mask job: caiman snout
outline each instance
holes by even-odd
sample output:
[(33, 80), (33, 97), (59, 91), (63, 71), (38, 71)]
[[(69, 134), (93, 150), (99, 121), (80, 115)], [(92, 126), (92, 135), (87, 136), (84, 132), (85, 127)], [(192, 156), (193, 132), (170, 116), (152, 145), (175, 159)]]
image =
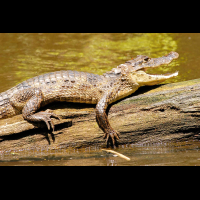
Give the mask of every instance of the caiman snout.
[(162, 57), (158, 58), (150, 58), (148, 62), (144, 63), (143, 64), (141, 67), (145, 68), (143, 69), (148, 68), (152, 68), (157, 67), (164, 64), (168, 64), (172, 62), (172, 60), (177, 59), (179, 56), (180, 55), (176, 52), (170, 52), (170, 53)]
[(165, 64), (169, 64), (169, 63), (173, 61), (171, 60), (177, 59), (179, 56), (180, 55), (176, 52), (172, 52), (174, 51), (171, 52), (168, 54), (160, 58), (157, 58), (158, 60), (161, 59), (164, 65)]
[(180, 55), (176, 52), (172, 52), (174, 51), (171, 52), (165, 56), (169, 57), (167, 56), (174, 58), (172, 59), (177, 59), (179, 56)]
[[(173, 52), (173, 51), (166, 55), (158, 58), (151, 58), (147, 56), (143, 55), (140, 55), (138, 56), (134, 59), (130, 60), (125, 63), (125, 65), (133, 67), (132, 68), (132, 70), (136, 71), (140, 70), (144, 70), (150, 68), (154, 68), (164, 64), (168, 64), (172, 62), (172, 60), (176, 59), (180, 56), (179, 55), (177, 52)], [(119, 64), (118, 68), (123, 68), (124, 64), (120, 65)]]
[(180, 56), (179, 55), (177, 52), (173, 52), (173, 51), (168, 54), (162, 57), (158, 58), (149, 58), (149, 60), (145, 63), (144, 63), (139, 67), (137, 69), (135, 75), (136, 80), (139, 85), (154, 85), (162, 82), (170, 78), (174, 77), (178, 75), (178, 72), (172, 73), (173, 74), (155, 75), (151, 75), (144, 72), (143, 70), (150, 68), (158, 67), (159, 66), (164, 64), (168, 64), (172, 62), (172, 60), (176, 59)]

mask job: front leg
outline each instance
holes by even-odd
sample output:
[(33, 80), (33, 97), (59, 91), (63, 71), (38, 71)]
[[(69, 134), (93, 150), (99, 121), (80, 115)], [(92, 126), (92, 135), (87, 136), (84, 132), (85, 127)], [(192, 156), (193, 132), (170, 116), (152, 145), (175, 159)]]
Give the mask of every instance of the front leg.
[(96, 116), (97, 122), (99, 126), (103, 131), (105, 133), (104, 138), (106, 138), (107, 146), (109, 145), (109, 139), (113, 140), (112, 141), (112, 145), (116, 146), (115, 145), (116, 143), (116, 139), (119, 139), (119, 136), (117, 131), (116, 131), (111, 127), (106, 114), (106, 110), (110, 100), (111, 100), (112, 96), (113, 96), (113, 92), (109, 92), (111, 93), (106, 94), (101, 98), (97, 104), (96, 109)]

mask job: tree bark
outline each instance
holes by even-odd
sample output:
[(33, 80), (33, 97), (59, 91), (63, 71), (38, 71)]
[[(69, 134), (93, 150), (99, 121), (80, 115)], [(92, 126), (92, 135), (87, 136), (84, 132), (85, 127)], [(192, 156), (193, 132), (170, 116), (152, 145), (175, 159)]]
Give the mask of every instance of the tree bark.
[[(120, 132), (120, 139), (117, 144), (137, 143), (138, 144), (162, 142), (169, 140), (177, 140), (193, 136), (198, 137), (200, 122), (200, 79), (187, 81), (178, 83), (146, 87), (142, 87), (131, 96), (110, 106), (109, 115), (108, 117), (111, 125), (114, 129)], [(47, 106), (44, 110), (48, 108), (52, 109), (54, 113), (60, 116), (62, 120), (53, 119), (55, 126), (55, 133), (48, 132), (45, 123), (30, 123), (24, 120), (21, 115), (6, 119), (0, 120), (0, 151), (16, 150), (23, 149), (30, 149), (36, 147), (53, 149), (68, 148), (73, 147), (77, 148), (95, 145), (102, 147), (106, 146), (103, 136), (104, 134), (98, 126), (96, 121), (95, 112), (95, 105), (91, 105), (67, 103), (58, 103)]]

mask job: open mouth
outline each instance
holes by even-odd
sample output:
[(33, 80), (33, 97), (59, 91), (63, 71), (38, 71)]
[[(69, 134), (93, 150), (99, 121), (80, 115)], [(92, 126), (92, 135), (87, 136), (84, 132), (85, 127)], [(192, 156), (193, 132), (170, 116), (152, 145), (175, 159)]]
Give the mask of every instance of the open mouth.
[(158, 67), (162, 65), (167, 65), (173, 61), (173, 60), (178, 58), (179, 56), (180, 55), (176, 52), (170, 52), (170, 53), (164, 56), (157, 58), (151, 58), (147, 56), (142, 56), (144, 55), (137, 56), (137, 58), (133, 60), (125, 62), (131, 64), (135, 71), (141, 70), (146, 71), (148, 69), (150, 69)]
[[(149, 69), (156, 68), (162, 65), (167, 65), (173, 61), (173, 60), (178, 58), (179, 56), (180, 55), (176, 52), (170, 52), (170, 53), (162, 57), (158, 58), (149, 58), (146, 64), (144, 61), (144, 68), (138, 69), (143, 71), (145, 72)], [(166, 79), (174, 77), (178, 75), (178, 71), (174, 72), (176, 73), (168, 73), (159, 75), (155, 74), (148, 74), (149, 77), (154, 78), (162, 78)]]

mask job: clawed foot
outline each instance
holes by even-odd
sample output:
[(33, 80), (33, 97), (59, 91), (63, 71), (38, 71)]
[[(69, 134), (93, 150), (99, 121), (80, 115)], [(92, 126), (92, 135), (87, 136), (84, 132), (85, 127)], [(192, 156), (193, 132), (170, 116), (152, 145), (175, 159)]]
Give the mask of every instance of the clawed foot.
[(119, 139), (119, 133), (118, 132), (113, 130), (113, 131), (108, 132), (110, 133), (105, 133), (104, 138), (105, 139), (106, 137), (107, 148), (109, 145), (109, 141), (111, 144), (111, 146), (116, 147), (116, 139), (120, 140)]
[(51, 117), (55, 118), (60, 120), (60, 117), (55, 114), (50, 110), (49, 109), (45, 111), (41, 111), (40, 114), (41, 116), (42, 114), (43, 118), (42, 120), (46, 123), (48, 130), (50, 130), (50, 125), (54, 133), (54, 129), (55, 127), (52, 121)]
[(29, 118), (29, 120), (34, 121), (44, 121), (46, 124), (49, 131), (52, 127), (52, 129), (54, 133), (54, 129), (55, 127), (52, 121), (51, 117), (55, 118), (60, 120), (60, 117), (55, 114), (50, 110), (49, 109), (45, 111), (43, 111), (36, 113)]

